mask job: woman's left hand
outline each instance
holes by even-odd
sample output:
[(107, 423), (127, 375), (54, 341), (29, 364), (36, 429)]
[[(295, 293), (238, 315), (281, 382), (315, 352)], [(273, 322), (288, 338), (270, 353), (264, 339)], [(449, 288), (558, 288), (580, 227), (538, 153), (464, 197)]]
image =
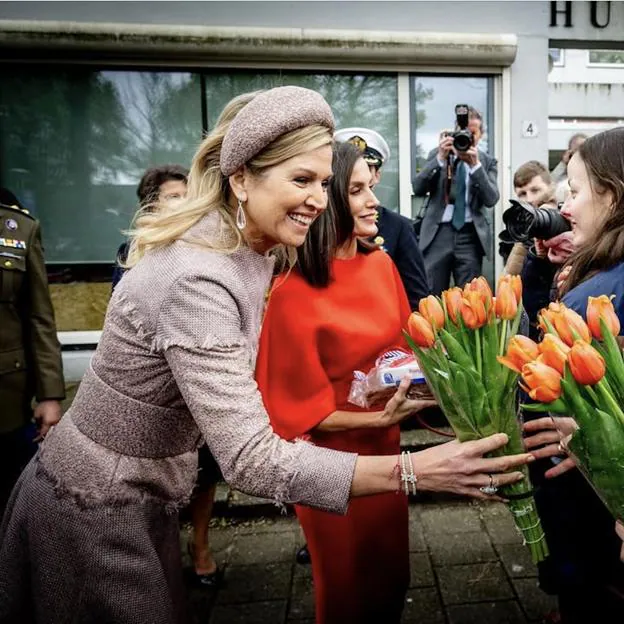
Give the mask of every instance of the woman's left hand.
[(382, 426), (390, 426), (400, 422), (412, 414), (437, 404), (436, 400), (428, 399), (411, 399), (406, 396), (412, 382), (408, 375), (401, 382), (393, 396), (386, 404), (382, 413), (381, 418)]
[[(552, 457), (562, 457), (566, 455), (561, 446), (561, 435), (557, 429), (554, 421), (552, 417), (545, 417), (532, 420), (524, 423), (523, 427), (524, 433), (533, 434), (523, 439), (525, 447), (537, 459)], [(544, 475), (547, 478), (554, 478), (577, 466), (571, 457), (567, 457), (552, 468), (546, 471)]]

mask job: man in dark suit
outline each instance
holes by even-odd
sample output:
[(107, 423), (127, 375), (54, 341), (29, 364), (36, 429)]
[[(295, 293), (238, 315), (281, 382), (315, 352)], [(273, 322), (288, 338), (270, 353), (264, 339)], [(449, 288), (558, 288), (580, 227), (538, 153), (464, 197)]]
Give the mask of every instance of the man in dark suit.
[[(413, 227), (413, 221), (391, 210), (379, 205), (378, 210), (378, 234), (372, 241), (388, 253), (394, 262), (403, 283), (412, 309), (417, 309), (420, 299), (428, 295), (429, 291), (424, 262)], [(360, 148), (373, 176), (374, 185), (380, 184), (381, 176), (381, 168), (390, 156), (390, 149), (384, 138), (374, 130), (363, 128), (347, 128), (336, 132), (334, 139), (341, 142), (348, 141)]]
[(432, 292), (437, 295), (449, 287), (452, 274), (455, 285), (461, 287), (475, 277), (481, 274), (483, 256), (491, 257), (491, 209), (499, 199), (497, 184), (497, 160), (476, 148), (483, 133), (483, 121), (480, 112), (470, 107), (468, 127), (472, 134), (472, 145), (467, 151), (457, 151), (453, 145), (453, 137), (447, 132), (442, 132), (438, 148), (430, 153), (426, 164), (413, 180), (414, 195), (421, 197), (429, 195), (429, 201), (422, 221), (419, 244), (422, 250)]

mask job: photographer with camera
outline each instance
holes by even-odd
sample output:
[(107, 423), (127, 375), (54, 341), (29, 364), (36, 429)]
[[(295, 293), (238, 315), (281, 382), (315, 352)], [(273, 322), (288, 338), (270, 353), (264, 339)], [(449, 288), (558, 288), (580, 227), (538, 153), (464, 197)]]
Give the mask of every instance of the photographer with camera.
[(536, 319), (538, 311), (547, 305), (556, 292), (552, 290), (556, 288), (558, 271), (573, 251), (569, 222), (561, 215), (555, 198), (554, 185), (546, 167), (538, 161), (527, 161), (514, 173), (514, 190), (518, 201), (511, 199), (511, 206), (503, 213), (503, 220), (507, 228), (499, 235), (501, 253), (504, 247), (513, 246), (505, 265), (504, 273), (513, 275), (522, 274), (524, 288), (523, 303), (531, 324), (530, 335), (533, 339), (537, 339)]
[(449, 287), (452, 274), (455, 285), (461, 287), (475, 277), (481, 274), (483, 256), (489, 256), (491, 247), (490, 215), (486, 211), (497, 203), (499, 196), (497, 185), (497, 160), (476, 148), (483, 134), (483, 117), (477, 110), (466, 105), (457, 105), (455, 109), (456, 117), (456, 128), (454, 132), (442, 132), (438, 149), (431, 152), (425, 165), (413, 180), (414, 194), (419, 197), (429, 194), (429, 201), (422, 222), (420, 234), (420, 244), (433, 294), (438, 295)]

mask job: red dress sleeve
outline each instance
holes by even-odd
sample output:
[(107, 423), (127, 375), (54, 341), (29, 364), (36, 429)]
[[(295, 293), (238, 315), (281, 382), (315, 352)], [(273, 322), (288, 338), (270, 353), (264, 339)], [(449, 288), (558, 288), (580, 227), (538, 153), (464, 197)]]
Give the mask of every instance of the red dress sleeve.
[(333, 387), (322, 364), (318, 348), (319, 330), (316, 320), (318, 316), (311, 311), (306, 312), (305, 302), (313, 298), (312, 287), (308, 286), (299, 275), (292, 273), (286, 278), (278, 277), (268, 304), (263, 323), (256, 366), (256, 379), (273, 428), (278, 435), (289, 440), (303, 435), (313, 429), (336, 409), (336, 400)]

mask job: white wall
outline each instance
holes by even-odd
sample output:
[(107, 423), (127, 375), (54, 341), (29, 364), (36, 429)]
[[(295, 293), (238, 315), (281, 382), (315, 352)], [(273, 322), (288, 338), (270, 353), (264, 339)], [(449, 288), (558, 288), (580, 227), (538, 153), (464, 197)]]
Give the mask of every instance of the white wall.
[(377, 30), (423, 30), (447, 32), (481, 32), (488, 33), (511, 32), (518, 34), (547, 35), (549, 2), (514, 2), (450, 1), (401, 2), (384, 0), (375, 2), (348, 1), (242, 2), (238, 1), (220, 2), (73, 2), (0, 2), (0, 19), (8, 19), (113, 22), (223, 26), (243, 26), (337, 28)]

